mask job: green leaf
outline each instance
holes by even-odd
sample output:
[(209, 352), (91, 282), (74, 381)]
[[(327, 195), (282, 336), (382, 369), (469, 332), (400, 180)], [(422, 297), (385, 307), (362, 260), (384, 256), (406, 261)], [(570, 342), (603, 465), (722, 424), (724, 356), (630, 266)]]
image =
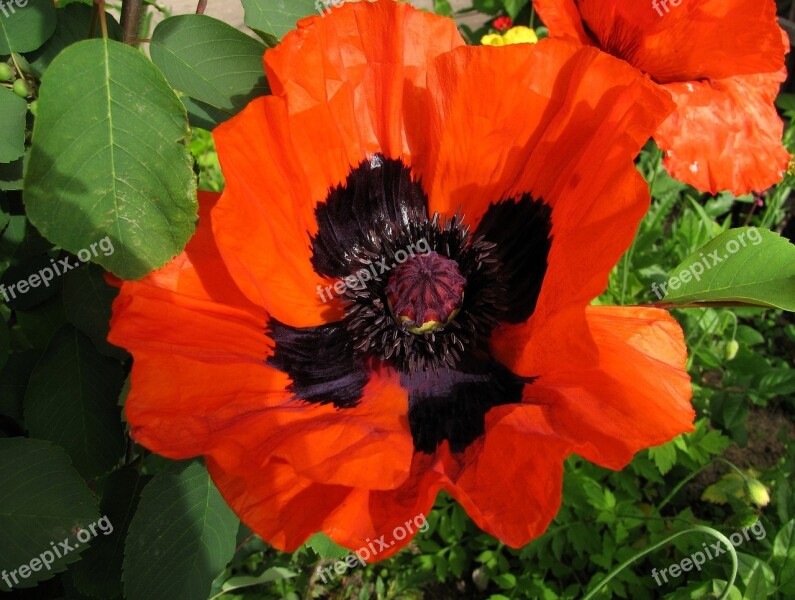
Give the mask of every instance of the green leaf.
[(447, 17), (454, 17), (454, 10), (450, 4), (449, 0), (434, 0), (433, 7), (436, 14)]
[(233, 116), (254, 98), (270, 93), (263, 67), (263, 56), (266, 48), (263, 44), (223, 22), (204, 15), (181, 15), (165, 19), (157, 26), (153, 34), (150, 46), (152, 60), (161, 70), (170, 84), (176, 89), (201, 102)]
[(768, 564), (753, 556), (742, 552), (738, 552), (738, 571), (741, 581), (745, 584), (746, 588), (743, 598), (746, 600), (762, 600), (773, 592), (775, 585), (775, 574)]
[(0, 14), (0, 55), (8, 55), (12, 52), (22, 53), (37, 50), (53, 33), (56, 26), (56, 10), (52, 0), (27, 0), (25, 7), (20, 5), (20, 0), (4, 0)]
[[(74, 527), (85, 528), (98, 518), (97, 506), (89, 489), (72, 467), (64, 450), (45, 441), (23, 438), (0, 439), (0, 538), (3, 542), (0, 558), (0, 571), (16, 571), (18, 584), (10, 577), (11, 587), (30, 587), (64, 570), (66, 565), (79, 559), (86, 546), (76, 541), (72, 531)], [(22, 565), (39, 568), (22, 579), (19, 570)], [(0, 590), (9, 591), (9, 586), (0, 578)], [(59, 558), (53, 551), (53, 546), (62, 552)], [(61, 541), (74, 550), (69, 551), (61, 545)], [(45, 569), (43, 564), (44, 560), (52, 563)], [(39, 563), (30, 564), (35, 558)]]
[(76, 255), (108, 237), (116, 250), (111, 255), (100, 254), (92, 259), (123, 279), (136, 279), (166, 263), (182, 250), (195, 229), (197, 204), (192, 160), (185, 144), (188, 134), (186, 110), (155, 66), (140, 52), (121, 43), (105, 40), (85, 40), (68, 47), (51, 63), (42, 81), (24, 195), (28, 216), (45, 237)]
[(108, 343), (106, 339), (109, 332), (113, 301), (118, 294), (118, 289), (111, 286), (105, 282), (103, 269), (95, 265), (88, 264), (67, 273), (64, 279), (62, 297), (67, 320), (84, 333), (89, 336), (101, 353), (121, 360), (128, 356), (125, 351)]
[(786, 93), (782, 93), (776, 98), (775, 102), (776, 106), (782, 110), (790, 119), (795, 113), (795, 94)]
[(183, 95), (181, 99), (187, 111), (190, 125), (195, 128), (199, 128), (211, 131), (217, 126), (230, 118), (230, 114), (200, 101), (188, 96)]
[(98, 598), (120, 598), (123, 592), (121, 583), (124, 552), (124, 542), (143, 489), (150, 477), (140, 475), (134, 467), (128, 467), (110, 475), (103, 487), (103, 495), (100, 507), (102, 515), (107, 516), (114, 529), (107, 534), (99, 535), (93, 540), (90, 548), (83, 556), (82, 560), (70, 569), (76, 586), (83, 594)]
[(3, 369), (9, 357), (10, 345), (10, 337), (7, 323), (4, 317), (0, 314), (0, 372)]
[(768, 230), (749, 227), (728, 230), (718, 236), (687, 258), (673, 271), (674, 275), (667, 283), (668, 289), (663, 300), (679, 305), (697, 302), (726, 302), (731, 301), (795, 311), (795, 246), (786, 239)]
[[(58, 293), (61, 283), (54, 274), (53, 265), (53, 260), (46, 255), (40, 255), (14, 261), (0, 278), (0, 282), (3, 286), (0, 290), (0, 295), (11, 308), (25, 310), (32, 308), (44, 302)], [(51, 280), (46, 281), (50, 274), (54, 275)]]
[(232, 577), (223, 583), (222, 592), (227, 593), (236, 590), (296, 577), (297, 574), (283, 567), (272, 567), (267, 569), (260, 576), (238, 576)]
[(325, 534), (321, 532), (315, 534), (306, 542), (306, 546), (312, 550), (323, 559), (338, 559), (346, 556), (352, 552), (348, 549), (337, 544)]
[(40, 356), (38, 351), (13, 352), (9, 357), (5, 366), (0, 373), (0, 414), (8, 416), (21, 424), (23, 403), (24, 397), (32, 371)]
[(213, 484), (205, 468), (199, 462), (175, 464), (158, 474), (145, 488), (137, 511), (131, 523), (125, 547), (124, 572), (124, 590), (126, 600), (206, 600), (214, 578), (223, 570), (234, 554), (238, 520)]
[(776, 395), (785, 396), (795, 394), (795, 370), (791, 369), (772, 369), (763, 376), (759, 382), (759, 392), (772, 396)]
[(649, 448), (649, 455), (652, 459), (660, 472), (663, 475), (670, 471), (676, 463), (676, 448), (674, 444), (670, 443), (655, 447)]
[(0, 119), (2, 123), (2, 132), (0, 136), (0, 163), (9, 163), (18, 159), (23, 156), (25, 148), (25, 138), (27, 102), (8, 88), (0, 86)]
[(23, 187), (24, 157), (9, 163), (0, 163), (0, 191), (4, 191), (21, 190)]
[(523, 8), (529, 3), (529, 0), (503, 0), (503, 4), (511, 19), (515, 19)]
[[(93, 37), (98, 38), (102, 37), (101, 28), (98, 22), (93, 23), (94, 35), (89, 37), (92, 24), (94, 10), (91, 6), (83, 4), (70, 4), (56, 11), (57, 19), (57, 25), (54, 33), (44, 45), (28, 56), (29, 63), (34, 73), (40, 78), (49, 65), (59, 53), (72, 44)], [(123, 41), (123, 33), (119, 24), (110, 14), (106, 13), (106, 20), (109, 38), (118, 41)]]
[(497, 15), (503, 8), (503, 4), (502, 0), (473, 0), (473, 6), (478, 11), (490, 15)]
[(795, 592), (795, 520), (790, 520), (778, 533), (774, 541), (773, 548), (773, 560), (780, 567), (778, 584), (782, 594), (788, 594), (790, 598)]
[(278, 41), (288, 32), (295, 28), (296, 22), (302, 18), (311, 15), (325, 14), (328, 6), (333, 6), (335, 0), (328, 0), (328, 4), (324, 4), (323, 0), (242, 0), (245, 13), (244, 22), (250, 28), (258, 32), (262, 32), (267, 37), (266, 41)]
[(12, 330), (12, 345), (26, 349), (39, 349), (43, 352), (47, 347), (54, 336), (63, 326), (67, 324), (60, 295), (56, 295), (52, 298), (30, 310), (16, 310), (15, 314), (17, 322)]
[(124, 374), (120, 364), (114, 360), (99, 354), (89, 338), (70, 326), (65, 326), (54, 336), (31, 376), (24, 403), (24, 415), (26, 426), (32, 436), (57, 443), (67, 450), (79, 472), (86, 478), (93, 478), (106, 472), (117, 463), (124, 451), (125, 445), (117, 399), (124, 380)]

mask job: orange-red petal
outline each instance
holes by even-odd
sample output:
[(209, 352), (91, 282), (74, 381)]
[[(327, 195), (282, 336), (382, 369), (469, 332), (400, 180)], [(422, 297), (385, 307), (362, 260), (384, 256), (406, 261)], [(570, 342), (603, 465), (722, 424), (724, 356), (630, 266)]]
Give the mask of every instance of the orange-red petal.
[(143, 349), (168, 353), (174, 352), (207, 359), (221, 360), (231, 358), (262, 361), (268, 352), (264, 331), (266, 316), (263, 310), (246, 299), (232, 280), (218, 251), (211, 227), (212, 209), (217, 200), (217, 193), (199, 192), (199, 227), (183, 252), (162, 268), (137, 281), (122, 281), (118, 297), (114, 302), (109, 341), (134, 353)]
[(389, 489), (401, 485), (408, 475), (414, 450), (407, 422), (407, 394), (400, 386), (395, 375), (388, 372), (374, 372), (358, 406), (341, 410), (332, 405), (310, 404), (294, 399), (287, 375), (261, 362), (208, 362), (177, 355), (152, 354), (144, 351), (136, 353), (126, 411), (134, 439), (147, 447), (170, 458), (184, 458), (202, 454), (212, 456), (219, 466), (230, 470), (245, 467), (257, 471), (272, 458), (284, 459), (300, 476), (322, 483), (365, 487), (369, 489)]
[(317, 232), (313, 208), (326, 197), (329, 188), (342, 182), (352, 167), (376, 152), (411, 162), (404, 125), (403, 97), (405, 90), (424, 87), (426, 67), (434, 57), (464, 43), (452, 21), (394, 2), (344, 4), (329, 17), (308, 17), (274, 49), (266, 52), (265, 65), (274, 96), (253, 101), (246, 109), (214, 132), (227, 186), (217, 209), (216, 230), (219, 245), (234, 279), (250, 299), (263, 304), (274, 318), (292, 326), (311, 326), (337, 320), (342, 313), (333, 301), (325, 305), (316, 289), (334, 283), (316, 275), (311, 266), (310, 236)]
[[(427, 94), (419, 97), (415, 114), (424, 126), (416, 128), (414, 166), (429, 194), (430, 211), (449, 215), (461, 208), (474, 228), (490, 203), (528, 193), (552, 206), (552, 247), (547, 274), (536, 311), (540, 320), (569, 303), (584, 305), (604, 290), (609, 272), (634, 237), (635, 230), (649, 203), (648, 191), (632, 162), (644, 144), (673, 107), (669, 97), (628, 65), (595, 49), (555, 40), (545, 40), (538, 44), (458, 49), (437, 59), (430, 73)], [(480, 93), (483, 88), (491, 90), (487, 97)]]
[(711, 0), (685, 1), (676, 6), (668, 0), (657, 0), (653, 2), (628, 2), (623, 0), (564, 0), (536, 0), (535, 4), (540, 16), (549, 27), (551, 35), (570, 37), (577, 27), (574, 11), (579, 11), (581, 28), (584, 22), (593, 35), (592, 43), (597, 43), (603, 50), (623, 59), (661, 83), (705, 79), (720, 79), (739, 75), (778, 71), (783, 66), (784, 48), (776, 18), (776, 3), (772, 0)]
[(727, 189), (738, 195), (766, 189), (781, 180), (791, 157), (782, 143), (783, 124), (774, 105), (781, 83), (786, 77), (786, 70), (776, 73), (737, 76), (727, 79), (668, 84), (664, 86), (672, 95), (677, 105), (676, 111), (659, 127), (654, 137), (665, 154), (664, 165), (672, 176), (697, 188), (714, 194)]
[(344, 502), (351, 490), (343, 486), (320, 484), (298, 475), (290, 465), (279, 459), (254, 464), (246, 469), (232, 471), (218, 464), (211, 456), (206, 461), (209, 473), (227, 503), (248, 526), (270, 544), (282, 551), (294, 552), (312, 535), (322, 529), (323, 523), (330, 513)]
[(460, 502), (479, 527), (514, 548), (519, 548), (543, 533), (557, 512), (561, 501), (563, 462), (570, 450), (570, 444), (558, 436), (549, 425), (540, 406), (499, 406), (487, 413), (486, 432), (481, 444), (470, 448), (471, 458), (463, 460), (464, 466), (445, 489)]
[(575, 452), (595, 463), (615, 469), (623, 468), (638, 450), (663, 443), (691, 429), (695, 414), (689, 400), (692, 394), (689, 377), (685, 369), (687, 351), (680, 325), (665, 310), (645, 308), (593, 306), (588, 308), (587, 315), (590, 332), (598, 348), (598, 360), (589, 368), (571, 369), (562, 361), (557, 371), (545, 373), (532, 385), (527, 387), (526, 400), (546, 406), (550, 422), (554, 430), (571, 441)]

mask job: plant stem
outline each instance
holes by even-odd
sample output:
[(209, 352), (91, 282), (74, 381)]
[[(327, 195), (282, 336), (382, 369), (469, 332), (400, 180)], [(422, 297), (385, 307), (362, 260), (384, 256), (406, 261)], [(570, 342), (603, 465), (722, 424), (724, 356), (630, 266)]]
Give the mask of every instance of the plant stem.
[(142, 8), (143, 0), (122, 0), (121, 19), (121, 25), (125, 43), (129, 44), (133, 44), (137, 41), (142, 15)]
[(704, 308), (740, 308), (744, 307), (748, 308), (769, 309), (770, 307), (763, 306), (742, 302), (735, 302), (731, 301), (723, 302), (695, 302), (682, 304), (678, 304), (671, 302), (660, 301), (655, 303), (634, 305), (635, 307), (646, 308), (677, 309)]
[(728, 597), (737, 575), (738, 567), (738, 561), (736, 552), (730, 540), (720, 532), (712, 528), (698, 525), (676, 533), (649, 547), (637, 554), (631, 557), (622, 563), (612, 571), (594, 588), (583, 597), (583, 600), (589, 600), (612, 579), (631, 564), (644, 556), (665, 545), (676, 538), (682, 535), (695, 532), (701, 532), (712, 536), (718, 539), (724, 543), (729, 551), (732, 561), (732, 574), (719, 599), (723, 600)]
[(199, 0), (197, 6), (196, 10), (196, 14), (200, 14), (198, 15), (204, 14), (207, 4), (207, 0)]

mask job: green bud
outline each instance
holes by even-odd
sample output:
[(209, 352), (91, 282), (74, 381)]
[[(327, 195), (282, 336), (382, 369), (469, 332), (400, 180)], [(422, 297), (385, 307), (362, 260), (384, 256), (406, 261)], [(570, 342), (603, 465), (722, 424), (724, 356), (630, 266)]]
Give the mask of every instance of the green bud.
[(12, 89), (13, 89), (14, 93), (23, 98), (26, 98), (32, 94), (32, 90), (28, 83), (23, 79), (19, 79), (14, 82)]
[(765, 486), (758, 479), (750, 479), (747, 484), (748, 486), (748, 491), (750, 499), (753, 503), (760, 507), (766, 506), (770, 501), (770, 496)]
[(30, 103), (29, 108), (30, 112), (32, 113), (34, 117), (37, 116), (38, 101), (36, 100), (35, 100)]
[(727, 342), (725, 348), (725, 356), (727, 360), (733, 360), (736, 356), (739, 350), (739, 344), (736, 340), (732, 340)]
[(0, 81), (9, 82), (13, 80), (14, 72), (12, 68), (6, 63), (0, 61)]

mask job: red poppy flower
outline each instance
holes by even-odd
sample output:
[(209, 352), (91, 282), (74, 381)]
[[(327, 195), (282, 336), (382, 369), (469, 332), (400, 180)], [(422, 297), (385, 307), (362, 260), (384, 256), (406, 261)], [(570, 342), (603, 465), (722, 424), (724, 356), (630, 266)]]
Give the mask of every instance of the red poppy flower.
[[(586, 307), (605, 287), (609, 271), (630, 243), (650, 198), (632, 159), (671, 107), (669, 98), (623, 63), (594, 49), (551, 40), (532, 48), (466, 48), (451, 21), (394, 2), (346, 4), (325, 17), (308, 18), (264, 57), (273, 95), (259, 99), (214, 132), (227, 183), (220, 200), (202, 194), (199, 230), (182, 256), (139, 282), (125, 282), (115, 305), (110, 340), (131, 350), (135, 359), (126, 411), (135, 440), (160, 454), (178, 459), (202, 455), (221, 493), (243, 520), (272, 545), (291, 552), (318, 530), (349, 548), (363, 548), (430, 510), (439, 489), (450, 492), (484, 530), (517, 547), (543, 532), (559, 506), (563, 460), (571, 451), (612, 469), (624, 466), (639, 449), (666, 441), (691, 427), (693, 416), (681, 329), (664, 310)], [(411, 532), (375, 548), (380, 560), (407, 544)]]
[(788, 165), (789, 155), (781, 143), (783, 126), (773, 103), (781, 83), (786, 78), (785, 55), (789, 49), (788, 39), (777, 23), (775, 2), (771, 0), (654, 0), (638, 2), (619, 0), (535, 0), (534, 4), (552, 36), (576, 40), (580, 43), (595, 46), (630, 63), (665, 88), (676, 102), (677, 110), (655, 131), (654, 138), (665, 152), (665, 167), (676, 178), (704, 191), (732, 190), (736, 195), (766, 189), (780, 180)]

